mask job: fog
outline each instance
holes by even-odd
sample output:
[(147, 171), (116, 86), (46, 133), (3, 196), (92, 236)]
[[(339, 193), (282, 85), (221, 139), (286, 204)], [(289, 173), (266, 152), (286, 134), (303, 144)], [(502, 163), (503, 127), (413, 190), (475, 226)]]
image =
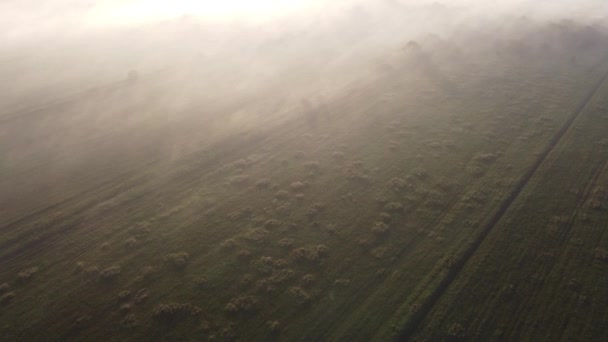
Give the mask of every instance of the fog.
[[(603, 24), (608, 8), (604, 1), (508, 1), (497, 3), (474, 0), (459, 0), (451, 2), (390, 0), (378, 1), (348, 0), (336, 2), (318, 0), (262, 1), (143, 1), (139, 0), (85, 1), (54, 0), (45, 2), (11, 0), (0, 3), (1, 75), (5, 108), (19, 108), (24, 96), (31, 95), (47, 99), (59, 96), (57, 86), (65, 87), (65, 91), (102, 85), (122, 79), (132, 69), (143, 75), (161, 70), (167, 70), (202, 73), (221, 74), (232, 76), (222, 80), (231, 91), (285, 78), (285, 73), (303, 68), (322, 77), (335, 70), (347, 70), (349, 65), (360, 65), (387, 54), (411, 40), (419, 40), (430, 35), (447, 40), (473, 33), (493, 34), (534, 29), (521, 26), (521, 18), (537, 24), (570, 20), (591, 27)], [(314, 87), (330, 87), (334, 85), (315, 84)], [(335, 75), (326, 78), (336, 80)]]
[(221, 341), (409, 340), (440, 341), (489, 340), (599, 340), (607, 334), (608, 240), (608, 165), (608, 0), (0, 0), (0, 341), (67, 340), (198, 340)]
[[(529, 49), (540, 63), (551, 63), (551, 59), (568, 58), (593, 66), (603, 57), (601, 45), (608, 9), (604, 1), (505, 1), (499, 3), (471, 0), (445, 2), (392, 0), (293, 1), (140, 1), (8, 0), (0, 3), (0, 148), (4, 173), (19, 178), (20, 182), (7, 176), (2, 183), (5, 203), (29, 201), (42, 186), (65, 193), (64, 182), (74, 183), (73, 174), (81, 176), (83, 185), (92, 183), (82, 168), (98, 169), (110, 164), (118, 170), (128, 166), (137, 168), (136, 160), (163, 160), (173, 163), (184, 155), (232, 135), (240, 135), (259, 127), (271, 127), (313, 108), (320, 107), (358, 87), (395, 73), (407, 75), (413, 70), (422, 70), (443, 88), (453, 91), (458, 81), (444, 74), (448, 69), (463, 74), (484, 65), (498, 74), (507, 59), (503, 53), (496, 67), (492, 65), (501, 51)], [(413, 59), (403, 57), (408, 46), (422, 46), (422, 54)], [(45, 177), (27, 178), (27, 174), (43, 167)], [(572, 51), (587, 43), (586, 50), (573, 57)]]

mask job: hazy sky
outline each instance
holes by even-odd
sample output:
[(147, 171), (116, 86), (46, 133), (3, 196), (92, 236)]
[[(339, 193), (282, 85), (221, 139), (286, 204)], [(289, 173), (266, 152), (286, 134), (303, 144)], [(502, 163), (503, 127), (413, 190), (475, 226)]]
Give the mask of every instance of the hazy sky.
[(20, 39), (26, 39), (35, 35), (76, 34), (93, 29), (134, 25), (179, 17), (187, 14), (198, 17), (202, 20), (216, 22), (253, 21), (261, 22), (297, 14), (326, 15), (358, 5), (367, 8), (393, 6), (411, 6), (438, 5), (464, 9), (471, 14), (482, 16), (490, 16), (507, 13), (537, 17), (587, 19), (592, 21), (605, 17), (608, 10), (608, 2), (604, 0), (507, 0), (503, 1), (469, 0), (436, 1), (426, 0), (234, 0), (106, 0), (102, 1), (88, 0), (2, 0), (0, 4), (0, 38), (6, 41)]
[[(234, 69), (235, 64), (245, 70), (275, 70), (278, 63), (306, 62), (318, 69), (323, 65), (343, 65), (345, 60), (356, 58), (362, 60), (421, 36), (434, 34), (448, 40), (460, 30), (493, 32), (489, 26), (508, 26), (509, 19), (525, 16), (531, 19), (546, 20), (573, 19), (585, 24), (607, 23), (608, 0), (457, 0), (445, 1), (423, 0), (115, 0), (0, 0), (0, 75), (8, 82), (19, 76), (23, 83), (28, 73), (37, 80), (57, 80), (67, 78), (67, 74), (106, 76), (113, 69), (120, 75), (132, 68), (147, 70), (153, 66), (182, 65), (185, 57), (198, 61), (204, 57), (207, 69), (222, 70), (219, 66)], [(187, 21), (176, 21), (185, 16)]]

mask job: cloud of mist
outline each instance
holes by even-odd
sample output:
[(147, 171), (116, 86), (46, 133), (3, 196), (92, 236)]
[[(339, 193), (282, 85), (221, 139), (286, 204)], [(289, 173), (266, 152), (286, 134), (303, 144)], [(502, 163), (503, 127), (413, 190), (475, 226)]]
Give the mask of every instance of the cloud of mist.
[[(457, 93), (459, 84), (506, 78), (514, 69), (511, 60), (547, 67), (553, 58), (558, 67), (576, 62), (579, 72), (604, 59), (608, 45), (604, 28), (608, 11), (605, 0), (513, 0), (509, 1), (465, 0), (442, 1), (424, 0), (229, 0), (223, 1), (147, 0), (0, 0), (0, 122), (0, 158), (8, 171), (20, 176), (26, 169), (54, 170), (55, 176), (26, 181), (33, 196), (42, 184), (62, 191), (59, 180), (69, 183), (73, 173), (105, 167), (119, 159), (126, 166), (142, 155), (179, 157), (188, 150), (199, 149), (231, 133), (235, 137), (303, 113), (303, 107), (318, 108), (366, 82), (373, 88), (393, 81), (413, 84), (423, 78), (441, 91)], [(15, 194), (25, 191), (16, 185), (0, 183)], [(408, 46), (420, 46), (421, 54), (408, 55)], [(57, 107), (52, 104), (74, 99), (74, 103)], [(28, 119), (10, 121), (25, 113)], [(128, 82), (130, 75), (138, 75), (135, 82)], [(45, 108), (32, 116), (32, 109)], [(5, 203), (19, 203), (8, 197)], [(32, 197), (21, 198), (27, 204)]]
[[(267, 0), (255, 1), (233, 0), (227, 1), (143, 0), (56, 0), (43, 2), (31, 0), (6, 0), (0, 3), (0, 62), (0, 73), (8, 90), (1, 100), (21, 101), (23, 93), (35, 93), (50, 97), (56, 96), (48, 90), (65, 87), (66, 91), (103, 84), (122, 79), (132, 69), (144, 74), (168, 68), (181, 73), (192, 85), (202, 79), (215, 83), (217, 90), (256, 91), (261, 83), (278, 85), (287, 79), (293, 84), (299, 83), (322, 87), (338, 79), (331, 71), (341, 71), (345, 83), (350, 71), (404, 45), (408, 41), (431, 35), (448, 40), (463, 32), (478, 32), (487, 36), (499, 31), (522, 29), (520, 18), (539, 23), (568, 20), (591, 26), (603, 25), (608, 12), (608, 4), (600, 0), (516, 0), (497, 2), (474, 0), (435, 1), (427, 0), (399, 0), (287, 1)], [(182, 77), (182, 87), (187, 88)]]
[[(187, 15), (204, 22), (223, 23), (227, 25), (237, 25), (241, 22), (254, 22), (258, 24), (266, 24), (271, 21), (305, 17), (322, 18), (340, 15), (355, 8), (371, 12), (384, 11), (389, 15), (397, 8), (415, 10), (426, 8), (432, 11), (456, 10), (466, 15), (463, 19), (476, 20), (504, 15), (519, 15), (537, 19), (550, 20), (568, 19), (595, 22), (606, 18), (608, 11), (608, 4), (601, 0), (515, 0), (496, 2), (481, 0), (453, 0), (449, 1), (415, 0), (385, 0), (381, 1), (359, 0), (328, 1), (324, 0), (260, 0), (256, 1), (232, 0), (223, 1), (201, 0), (197, 1), (189, 0), (53, 0), (44, 2), (29, 0), (5, 0), (0, 3), (0, 29), (3, 41), (31, 39), (37, 36), (58, 38), (62, 35), (74, 35), (116, 27), (130, 27), (174, 19)], [(408, 19), (406, 12), (401, 14), (404, 20)]]

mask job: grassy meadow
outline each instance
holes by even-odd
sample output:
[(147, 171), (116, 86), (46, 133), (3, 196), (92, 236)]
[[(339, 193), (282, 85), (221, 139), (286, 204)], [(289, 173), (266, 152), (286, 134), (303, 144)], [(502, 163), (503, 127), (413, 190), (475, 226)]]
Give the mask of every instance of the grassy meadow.
[(568, 41), (557, 32), (557, 42), (548, 48), (532, 38), (522, 43), (484, 41), (470, 46), (442, 41), (411, 43), (383, 58), (325, 97), (273, 97), (277, 87), (225, 102), (212, 102), (192, 88), (181, 102), (167, 103), (159, 96), (167, 86), (157, 73), (104, 88), (67, 95), (64, 100), (0, 118), (0, 339), (8, 341), (74, 340), (252, 341), (529, 340), (600, 340), (607, 335), (607, 234), (608, 86), (604, 81), (608, 66), (602, 39), (573, 57)]

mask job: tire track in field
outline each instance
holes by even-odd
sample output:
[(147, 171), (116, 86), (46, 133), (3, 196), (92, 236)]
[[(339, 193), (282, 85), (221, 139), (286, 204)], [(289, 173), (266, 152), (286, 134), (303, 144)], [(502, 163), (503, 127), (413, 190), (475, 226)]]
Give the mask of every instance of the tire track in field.
[(550, 141), (547, 146), (527, 172), (523, 175), (514, 188), (497, 210), (484, 225), (480, 234), (463, 253), (461, 257), (455, 261), (445, 277), (439, 283), (429, 296), (420, 306), (417, 312), (395, 337), (396, 341), (408, 341), (418, 329), (423, 320), (427, 317), (431, 310), (437, 302), (447, 290), (450, 285), (456, 278), (467, 262), (475, 253), (489, 234), (509, 209), (548, 157), (584, 110), (599, 91), (608, 78), (608, 71), (605, 71), (603, 76), (596, 83), (585, 96), (570, 116)]

